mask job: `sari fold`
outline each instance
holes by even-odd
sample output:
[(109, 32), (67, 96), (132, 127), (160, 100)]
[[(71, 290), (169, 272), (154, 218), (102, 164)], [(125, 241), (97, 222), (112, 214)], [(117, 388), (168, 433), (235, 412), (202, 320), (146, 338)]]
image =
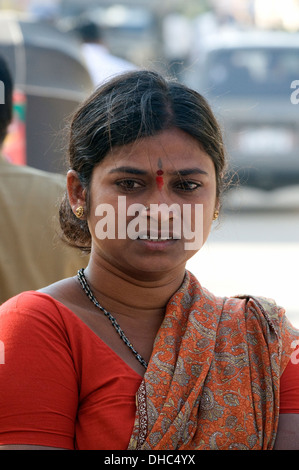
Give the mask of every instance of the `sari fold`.
[(229, 298), (216, 297), (201, 286), (193, 275), (187, 271), (181, 287), (168, 303), (164, 320), (156, 338), (151, 358), (145, 375), (136, 396), (137, 411), (133, 430), (128, 449), (165, 450), (272, 449), (275, 442), (279, 413), (279, 399), (280, 377), (290, 358), (292, 351), (292, 341), (299, 338), (299, 332), (294, 330), (284, 315), (284, 311), (269, 299), (244, 296)]

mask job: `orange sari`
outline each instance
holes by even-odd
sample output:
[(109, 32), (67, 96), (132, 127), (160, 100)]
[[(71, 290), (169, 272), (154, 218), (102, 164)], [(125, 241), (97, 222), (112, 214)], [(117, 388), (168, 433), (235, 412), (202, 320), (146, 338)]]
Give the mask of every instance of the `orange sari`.
[(128, 449), (160, 450), (249, 449), (272, 449), (275, 442), (279, 413), (280, 377), (288, 362), (293, 351), (291, 342), (299, 337), (299, 332), (293, 329), (285, 317), (283, 309), (277, 307), (274, 302), (263, 298), (219, 298), (204, 290), (191, 273), (187, 272), (181, 287), (168, 304), (164, 321), (158, 333), (149, 365), (136, 397), (137, 407), (135, 423)]

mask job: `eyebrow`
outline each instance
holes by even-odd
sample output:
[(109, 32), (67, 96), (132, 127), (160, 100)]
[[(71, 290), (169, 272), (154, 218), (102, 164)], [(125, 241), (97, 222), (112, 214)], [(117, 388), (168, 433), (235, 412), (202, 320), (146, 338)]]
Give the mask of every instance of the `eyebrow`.
[(205, 171), (201, 169), (196, 167), (197, 168), (188, 168), (174, 171), (169, 174), (173, 175), (177, 175), (184, 176), (200, 174), (203, 175), (207, 175), (208, 177), (208, 173)]
[(147, 171), (133, 167), (123, 166), (122, 167), (118, 167), (111, 170), (109, 173), (126, 173), (136, 175), (147, 175)]
[[(208, 176), (207, 172), (197, 167), (193, 168), (188, 168), (179, 170), (175, 170), (171, 172), (169, 172), (170, 175), (175, 176), (179, 175), (180, 176), (194, 175), (199, 174)], [(121, 166), (123, 167), (118, 167), (113, 169), (108, 173), (126, 173), (136, 175), (146, 175), (149, 173), (146, 171), (138, 168), (126, 166)]]

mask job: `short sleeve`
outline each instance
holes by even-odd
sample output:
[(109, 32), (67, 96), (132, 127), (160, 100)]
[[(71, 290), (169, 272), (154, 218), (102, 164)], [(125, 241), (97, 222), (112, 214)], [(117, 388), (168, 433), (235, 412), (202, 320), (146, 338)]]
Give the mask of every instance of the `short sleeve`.
[(24, 293), (8, 301), (0, 307), (0, 339), (1, 343), (0, 372), (0, 445), (18, 444), (29, 445), (36, 445), (74, 449), (74, 435), (75, 423), (78, 405), (78, 382), (73, 362), (66, 329), (58, 310), (53, 303), (30, 293)]
[(299, 348), (293, 351), (293, 353), (281, 377), (280, 382), (280, 414), (299, 414), (299, 352)]

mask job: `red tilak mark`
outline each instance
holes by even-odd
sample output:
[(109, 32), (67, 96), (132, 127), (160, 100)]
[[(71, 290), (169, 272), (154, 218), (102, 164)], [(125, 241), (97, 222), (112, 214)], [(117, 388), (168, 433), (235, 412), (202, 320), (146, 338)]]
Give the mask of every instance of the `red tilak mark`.
[(164, 180), (163, 176), (164, 172), (162, 169), (162, 162), (160, 158), (159, 157), (158, 164), (158, 168), (159, 168), (156, 173), (157, 174), (156, 179), (157, 186), (160, 191), (162, 190), (164, 184)]
[[(158, 176), (156, 176), (156, 181), (158, 189), (161, 191), (163, 187), (164, 183), (164, 179), (162, 175), (157, 172)], [(162, 173), (163, 175), (163, 172)]]

